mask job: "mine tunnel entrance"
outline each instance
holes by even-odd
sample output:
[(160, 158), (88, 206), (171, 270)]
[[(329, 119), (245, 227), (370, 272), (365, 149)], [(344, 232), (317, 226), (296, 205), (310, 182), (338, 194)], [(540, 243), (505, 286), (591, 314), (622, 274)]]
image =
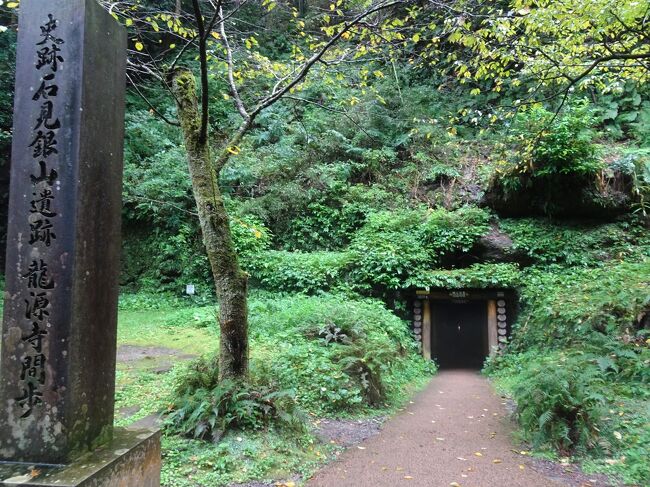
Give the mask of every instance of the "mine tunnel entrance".
[(431, 347), (432, 353), (441, 368), (470, 368), (481, 369), (487, 354), (487, 307), (485, 302), (477, 301), (458, 302), (450, 301), (440, 301), (432, 303), (432, 309), (434, 329), (432, 331), (432, 342)]
[(513, 320), (516, 307), (516, 296), (513, 291), (505, 290), (439, 290), (418, 290), (413, 301), (413, 330), (415, 337), (421, 344), (423, 357), (435, 360), (441, 368), (467, 368), (480, 369), (488, 355), (496, 353), (506, 347), (510, 330), (509, 323)]

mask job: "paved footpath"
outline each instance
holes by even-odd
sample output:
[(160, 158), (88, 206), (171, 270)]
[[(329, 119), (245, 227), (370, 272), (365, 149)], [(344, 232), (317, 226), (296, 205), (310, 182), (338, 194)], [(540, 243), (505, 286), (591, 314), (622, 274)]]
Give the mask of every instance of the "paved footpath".
[(387, 422), (379, 434), (346, 451), (335, 461), (320, 471), (307, 483), (307, 487), (391, 487), (396, 486), (425, 487), (556, 487), (564, 485), (550, 480), (530, 468), (525, 462), (526, 458), (516, 451), (511, 440), (512, 424), (508, 419), (504, 401), (495, 394), (487, 380), (474, 371), (453, 370), (440, 372), (423, 392), (418, 394), (403, 412)]

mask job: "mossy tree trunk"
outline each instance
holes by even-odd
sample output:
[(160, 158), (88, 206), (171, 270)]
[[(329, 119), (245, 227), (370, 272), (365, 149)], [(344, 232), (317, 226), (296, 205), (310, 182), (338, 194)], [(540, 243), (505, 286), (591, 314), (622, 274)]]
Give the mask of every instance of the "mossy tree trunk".
[[(322, 47), (306, 60), (294, 76), (278, 82), (266, 97), (260, 99), (250, 111), (246, 108), (235, 81), (235, 63), (232, 50), (225, 31), (225, 16), (220, 2), (216, 7), (210, 21), (206, 25), (199, 0), (191, 0), (198, 35), (187, 44), (181, 53), (194, 42), (198, 43), (201, 93), (200, 102), (195, 77), (189, 69), (174, 69), (180, 56), (172, 63), (169, 79), (176, 104), (179, 123), (183, 134), (190, 174), (206, 252), (210, 263), (220, 307), (219, 315), (220, 335), (219, 376), (221, 380), (246, 378), (248, 371), (248, 336), (247, 275), (241, 270), (230, 230), (229, 219), (218, 184), (220, 172), (259, 114), (289, 93), (302, 82), (309, 72), (346, 33), (373, 14), (400, 4), (401, 0), (377, 4), (364, 11), (351, 20), (343, 22), (342, 26)], [(213, 28), (218, 28), (220, 38), (226, 53), (230, 90), (236, 108), (243, 120), (240, 126), (220, 143), (220, 151), (214, 158), (210, 147), (208, 112), (209, 105), (207, 40)], [(149, 104), (153, 111), (161, 115), (154, 106)]]
[(219, 367), (220, 380), (245, 378), (248, 371), (248, 320), (247, 297), (247, 275), (241, 269), (233, 242), (229, 224), (229, 219), (218, 184), (220, 165), (213, 159), (209, 138), (201, 135), (202, 121), (199, 109), (197, 88), (194, 76), (189, 70), (176, 70), (171, 74), (172, 90), (176, 98), (177, 112), (183, 135), (194, 196), (198, 212), (204, 245), (210, 263), (219, 305), (220, 344)]

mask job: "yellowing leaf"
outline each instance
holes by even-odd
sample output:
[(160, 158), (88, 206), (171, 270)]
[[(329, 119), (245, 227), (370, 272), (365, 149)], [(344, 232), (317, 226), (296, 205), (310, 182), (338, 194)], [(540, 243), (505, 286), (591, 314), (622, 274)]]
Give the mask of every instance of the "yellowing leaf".
[(221, 36), (216, 32), (213, 31), (210, 33), (213, 38), (217, 39), (221, 39)]
[(142, 42), (136, 42), (135, 46), (136, 50), (141, 51), (144, 49), (144, 46)]
[(19, 3), (17, 2), (8, 2), (6, 6), (9, 8), (17, 8), (19, 5)]
[(127, 20), (126, 18), (125, 24), (127, 27), (133, 25), (133, 20), (129, 18)]
[(231, 146), (233, 147), (228, 147), (227, 151), (234, 155), (240, 154), (241, 150), (238, 146)]

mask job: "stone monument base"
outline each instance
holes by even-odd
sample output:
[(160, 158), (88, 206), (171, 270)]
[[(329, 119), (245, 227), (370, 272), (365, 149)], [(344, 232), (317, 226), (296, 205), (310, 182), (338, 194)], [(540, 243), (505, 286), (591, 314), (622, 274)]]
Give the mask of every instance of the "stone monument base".
[(114, 438), (112, 442), (84, 456), (67, 466), (44, 466), (24, 464), (0, 463), (0, 487), (160, 487), (161, 456), (160, 445), (160, 432), (152, 430), (115, 429)]

